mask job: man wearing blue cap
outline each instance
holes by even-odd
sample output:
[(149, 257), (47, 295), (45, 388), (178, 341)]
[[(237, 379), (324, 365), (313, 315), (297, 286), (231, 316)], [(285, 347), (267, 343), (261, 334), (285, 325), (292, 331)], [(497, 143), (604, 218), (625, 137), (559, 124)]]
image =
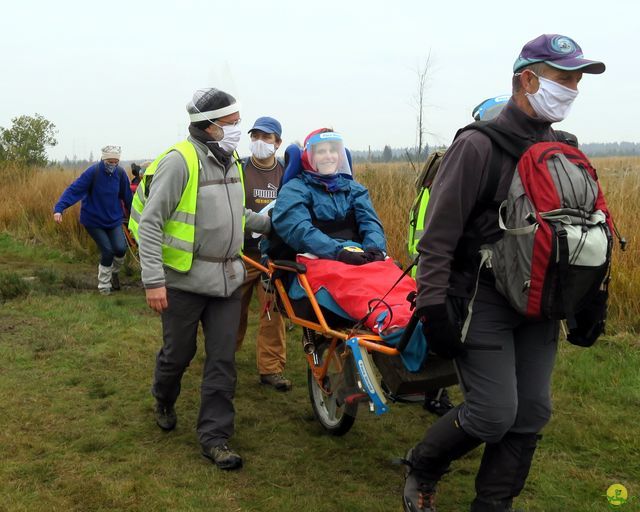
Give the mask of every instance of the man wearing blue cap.
[[(236, 351), (240, 349), (246, 333), (249, 308), (254, 288), (257, 289), (260, 306), (259, 326), (256, 342), (256, 361), (261, 383), (280, 391), (290, 391), (292, 383), (282, 375), (286, 361), (286, 333), (283, 318), (275, 308), (275, 301), (265, 291), (260, 282), (260, 272), (253, 267), (247, 265), (247, 277), (242, 286), (242, 306), (240, 324), (237, 337)], [(280, 123), (272, 117), (259, 117), (248, 132), (251, 138), (250, 150), (252, 155), (243, 163), (246, 201), (246, 207), (257, 212), (277, 198), (278, 189), (284, 173), (283, 164), (274, 156), (281, 143), (282, 128)], [(258, 248), (258, 240), (247, 231), (244, 243), (244, 254), (255, 260), (260, 261), (260, 252)]]
[[(503, 236), (499, 227), (497, 205), (506, 199), (518, 159), (497, 147), (485, 133), (471, 129), (460, 133), (446, 153), (432, 187), (423, 236), (418, 245), (419, 254), (417, 310), (431, 350), (441, 356), (455, 359), (465, 401), (434, 423), (421, 441), (408, 452), (406, 459), (408, 469), (403, 496), (404, 510), (412, 512), (435, 512), (435, 487), (452, 462), (481, 444), (485, 445), (481, 463), (475, 480), (476, 496), (470, 507), (471, 512), (513, 512), (513, 499), (523, 490), (541, 431), (551, 416), (550, 383), (556, 353), (559, 324), (557, 320), (532, 320), (517, 312), (496, 289), (490, 272), (480, 271), (477, 255), (481, 245), (499, 240)], [(544, 34), (526, 44), (513, 66), (512, 96), (492, 123), (503, 132), (531, 143), (562, 139), (550, 126), (566, 117), (576, 96), (583, 73), (598, 74), (605, 71), (604, 63), (585, 59), (578, 44), (569, 37), (556, 34)], [(474, 293), (473, 311), (464, 342), (461, 332)], [(488, 182), (493, 184), (487, 197)]]

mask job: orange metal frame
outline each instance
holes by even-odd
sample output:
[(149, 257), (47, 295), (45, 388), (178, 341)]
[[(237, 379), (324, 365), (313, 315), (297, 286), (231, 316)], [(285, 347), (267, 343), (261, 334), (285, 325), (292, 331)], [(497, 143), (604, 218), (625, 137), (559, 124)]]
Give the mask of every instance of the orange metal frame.
[(328, 370), (329, 363), (333, 358), (339, 340), (345, 341), (352, 338), (357, 339), (358, 344), (370, 351), (380, 352), (390, 356), (396, 356), (400, 354), (398, 350), (385, 344), (380, 336), (365, 332), (349, 330), (334, 330), (327, 323), (320, 307), (305, 275), (297, 272), (292, 268), (274, 264), (271, 260), (265, 266), (246, 256), (242, 255), (244, 261), (272, 278), (274, 270), (282, 270), (296, 274), (300, 284), (303, 288), (317, 318), (317, 322), (296, 316), (286, 290), (280, 278), (274, 278), (272, 281), (277, 291), (289, 319), (295, 324), (315, 331), (332, 339), (329, 349), (322, 365), (316, 366), (312, 354), (307, 354), (307, 361), (319, 386), (324, 389), (323, 382)]
[(134, 259), (139, 265), (138, 252), (138, 245), (135, 239), (129, 229), (127, 225), (123, 223), (122, 228), (128, 247), (130, 251), (131, 255)]

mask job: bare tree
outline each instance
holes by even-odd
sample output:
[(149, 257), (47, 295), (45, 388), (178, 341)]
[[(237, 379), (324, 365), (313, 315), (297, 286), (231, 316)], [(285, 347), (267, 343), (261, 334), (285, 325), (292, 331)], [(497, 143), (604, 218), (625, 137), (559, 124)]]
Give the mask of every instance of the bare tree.
[(417, 161), (420, 161), (423, 148), (425, 145), (425, 136), (426, 132), (424, 115), (427, 81), (428, 83), (431, 61), (431, 53), (430, 51), (422, 66), (418, 66), (416, 70), (417, 82), (417, 89), (416, 94), (414, 97), (414, 107), (417, 111), (416, 128), (417, 149), (416, 154)]

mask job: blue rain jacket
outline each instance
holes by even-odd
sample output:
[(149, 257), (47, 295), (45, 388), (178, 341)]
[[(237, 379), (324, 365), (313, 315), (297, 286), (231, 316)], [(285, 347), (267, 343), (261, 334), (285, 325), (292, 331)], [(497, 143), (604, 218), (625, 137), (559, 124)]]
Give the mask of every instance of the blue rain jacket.
[(90, 166), (64, 191), (54, 208), (54, 213), (63, 213), (65, 209), (82, 200), (80, 216), (80, 222), (83, 226), (88, 227), (107, 229), (112, 229), (122, 224), (124, 215), (122, 203), (128, 212), (131, 208), (132, 196), (129, 180), (126, 172), (122, 167), (118, 166), (112, 175), (106, 172), (104, 165), (102, 160)]
[[(273, 210), (272, 221), (273, 228), (282, 239), (298, 253), (309, 252), (321, 258), (335, 259), (342, 248), (351, 245), (361, 245), (364, 250), (377, 249), (387, 252), (383, 228), (370, 200), (367, 189), (363, 185), (338, 175), (335, 192), (328, 192), (325, 184), (314, 178), (311, 173), (304, 171), (281, 188)], [(329, 237), (312, 224), (312, 216), (321, 221), (343, 220), (350, 209), (354, 210), (356, 222), (362, 240), (361, 244)]]

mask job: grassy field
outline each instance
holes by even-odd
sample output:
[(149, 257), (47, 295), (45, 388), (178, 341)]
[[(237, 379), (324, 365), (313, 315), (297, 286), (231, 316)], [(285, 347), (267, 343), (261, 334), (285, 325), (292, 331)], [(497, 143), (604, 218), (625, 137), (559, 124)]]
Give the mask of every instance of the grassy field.
[[(238, 473), (222, 473), (200, 457), (195, 430), (203, 356), (200, 352), (185, 376), (178, 407), (178, 430), (167, 434), (155, 427), (149, 390), (155, 354), (160, 345), (160, 320), (146, 306), (134, 272), (124, 280), (124, 291), (105, 298), (95, 292), (95, 254), (73, 214), (67, 214), (59, 232), (50, 221), (52, 203), (73, 175), (67, 171), (31, 172), (14, 170), (15, 180), (3, 182), (4, 196), (15, 199), (0, 206), (0, 228), (13, 234), (0, 234), (0, 479), (0, 511), (300, 511), (401, 511), (402, 468), (390, 463), (421, 437), (433, 418), (416, 405), (392, 405), (390, 413), (378, 418), (362, 410), (351, 432), (343, 438), (327, 437), (313, 418), (306, 390), (306, 371), (297, 327), (289, 333), (287, 374), (295, 382), (291, 394), (279, 394), (258, 385), (252, 343), (246, 342), (238, 357), (237, 425), (234, 445), (245, 457), (246, 467)], [(608, 335), (587, 351), (562, 342), (554, 378), (554, 416), (544, 433), (527, 486), (517, 505), (533, 512), (640, 510), (640, 413), (640, 343), (634, 333), (639, 329), (637, 249), (633, 244), (629, 253), (616, 255), (613, 319)], [(408, 169), (361, 166), (357, 177), (367, 184), (388, 233), (392, 255), (404, 251), (406, 209), (413, 175)], [(631, 244), (637, 240), (639, 160), (614, 159), (597, 162), (612, 210)], [(439, 487), (439, 512), (464, 512), (473, 496), (473, 478), (481, 454), (477, 450), (454, 465)], [(621, 507), (609, 508), (605, 495), (607, 488), (616, 482), (625, 485), (634, 499)], [(248, 337), (254, 338), (255, 325), (250, 323)]]
[[(327, 437), (313, 418), (307, 395), (305, 367), (297, 328), (290, 332), (288, 373), (296, 385), (289, 395), (262, 388), (257, 382), (252, 344), (247, 342), (238, 356), (237, 433), (233, 442), (246, 459), (246, 467), (238, 473), (223, 473), (199, 456), (195, 428), (203, 357), (199, 353), (184, 378), (183, 392), (177, 406), (180, 421), (176, 432), (162, 433), (154, 424), (149, 390), (155, 353), (160, 343), (160, 321), (146, 306), (134, 275), (126, 279), (124, 291), (105, 298), (92, 291), (93, 265), (71, 263), (64, 254), (32, 249), (3, 234), (1, 241), (0, 283), (6, 284), (11, 271), (32, 278), (18, 296), (4, 302), (0, 319), (0, 415), (3, 427), (0, 431), (0, 511), (162, 511), (166, 510), (221, 511), (401, 511), (402, 469), (390, 462), (418, 440), (434, 418), (415, 405), (394, 405), (387, 415), (377, 418), (363, 410), (351, 432), (342, 438)], [(640, 399), (640, 346), (633, 336), (608, 336), (588, 351), (562, 343), (554, 380), (555, 415), (544, 434), (528, 484), (519, 504), (531, 511), (606, 511), (605, 492), (609, 485), (622, 482), (632, 494), (640, 495), (640, 449), (637, 442)], [(472, 499), (473, 475), (480, 459), (478, 450), (457, 463), (441, 485), (439, 512), (459, 512)], [(640, 510), (640, 499), (619, 510)], [(253, 338), (255, 326), (250, 324), (249, 336)]]

